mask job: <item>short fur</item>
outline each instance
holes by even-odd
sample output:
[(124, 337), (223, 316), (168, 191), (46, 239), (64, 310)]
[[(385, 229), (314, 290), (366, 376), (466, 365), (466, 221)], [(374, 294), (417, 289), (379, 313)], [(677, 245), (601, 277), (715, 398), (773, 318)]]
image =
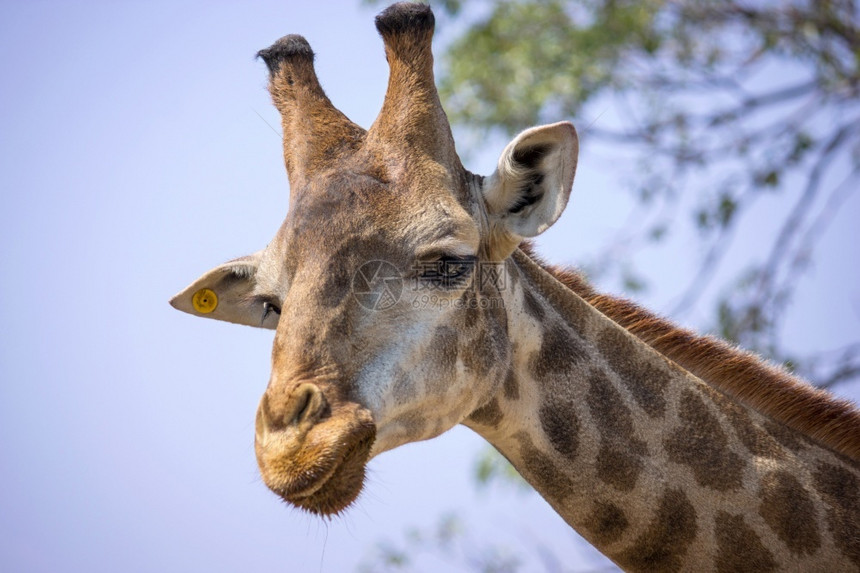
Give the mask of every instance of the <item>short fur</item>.
[(396, 34), (423, 32), (432, 32), (435, 24), (435, 18), (429, 5), (405, 2), (392, 5), (379, 14), (375, 20), (375, 24), (380, 34), (384, 37)]
[(626, 299), (599, 293), (576, 271), (548, 264), (536, 255), (531, 244), (523, 243), (520, 249), (563, 284), (615, 322), (664, 355), (714, 387), (736, 398), (791, 428), (802, 432), (835, 451), (856, 461), (860, 461), (860, 412), (851, 402), (838, 399), (828, 392), (814, 387), (750, 352), (740, 349), (714, 337), (698, 335), (687, 329), (682, 328)]

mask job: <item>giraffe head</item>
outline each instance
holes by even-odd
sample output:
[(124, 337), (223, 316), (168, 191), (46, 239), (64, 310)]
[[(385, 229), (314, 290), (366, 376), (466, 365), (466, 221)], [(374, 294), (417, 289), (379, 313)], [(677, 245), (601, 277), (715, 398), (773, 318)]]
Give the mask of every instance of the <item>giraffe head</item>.
[(461, 164), (434, 84), (431, 47), (434, 17), (426, 5), (403, 3), (387, 8), (376, 20), (390, 68), (389, 85), (379, 117), (366, 132), (336, 110), (321, 89), (313, 70), (313, 52), (301, 36), (287, 36), (259, 53), (270, 71), (270, 92), (282, 118), (285, 161), (291, 189), (288, 216), (269, 245), (255, 254), (228, 262), (205, 274), (170, 301), (176, 308), (200, 316), (275, 329), (271, 376), (257, 412), (255, 448), (263, 479), (270, 488), (292, 504), (315, 513), (332, 514), (347, 507), (361, 490), (366, 462), (374, 455), (407, 442), (427, 439), (448, 430), (490, 399), (507, 372), (509, 359), (508, 326), (499, 271), (522, 239), (542, 232), (557, 219), (566, 205), (574, 175), (578, 144), (572, 124), (564, 123), (530, 129), (516, 137), (502, 152), (497, 171), (487, 179), (467, 172)]

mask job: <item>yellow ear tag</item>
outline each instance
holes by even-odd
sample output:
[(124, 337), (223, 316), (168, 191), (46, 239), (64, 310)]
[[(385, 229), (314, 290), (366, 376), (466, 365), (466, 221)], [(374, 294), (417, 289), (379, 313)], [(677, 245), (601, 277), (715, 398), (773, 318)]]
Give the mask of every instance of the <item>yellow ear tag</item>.
[(192, 298), (192, 303), (195, 310), (201, 313), (206, 314), (213, 312), (216, 308), (218, 304), (218, 298), (214, 291), (206, 287), (195, 292)]

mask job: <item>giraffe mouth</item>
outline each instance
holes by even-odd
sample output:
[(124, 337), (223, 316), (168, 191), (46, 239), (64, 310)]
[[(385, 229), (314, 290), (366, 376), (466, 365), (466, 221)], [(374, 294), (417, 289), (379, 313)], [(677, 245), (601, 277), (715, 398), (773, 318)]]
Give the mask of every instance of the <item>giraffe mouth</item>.
[(321, 436), (308, 441), (297, 449), (281, 456), (271, 452), (257, 453), (263, 479), (267, 486), (289, 504), (316, 515), (325, 516), (337, 514), (347, 509), (358, 497), (363, 487), (366, 466), (375, 439), (376, 429), (374, 423), (358, 423), (358, 425), (345, 434), (331, 432), (319, 427)]

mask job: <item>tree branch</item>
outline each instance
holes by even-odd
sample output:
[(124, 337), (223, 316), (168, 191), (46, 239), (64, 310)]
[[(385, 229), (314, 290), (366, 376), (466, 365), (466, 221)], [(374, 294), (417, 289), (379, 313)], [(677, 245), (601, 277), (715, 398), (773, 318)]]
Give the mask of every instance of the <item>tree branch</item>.
[(794, 237), (808, 214), (809, 209), (819, 190), (822, 176), (833, 160), (842, 142), (855, 130), (860, 126), (860, 121), (856, 120), (840, 127), (822, 148), (810, 172), (805, 188), (778, 234), (766, 263), (763, 265), (758, 284), (758, 292), (757, 299), (761, 300), (772, 284), (778, 267), (788, 250)]

